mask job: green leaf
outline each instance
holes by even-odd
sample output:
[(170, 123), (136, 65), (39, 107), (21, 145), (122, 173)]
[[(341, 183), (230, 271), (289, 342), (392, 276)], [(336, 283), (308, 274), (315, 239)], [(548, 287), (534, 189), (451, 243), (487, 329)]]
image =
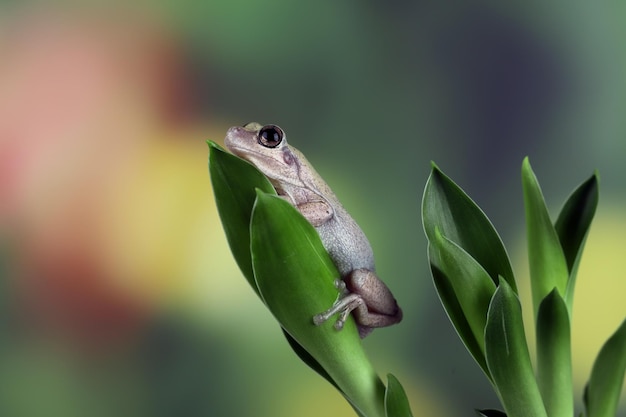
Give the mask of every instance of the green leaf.
[[(250, 221), (256, 196), (256, 189), (261, 189), (268, 193), (274, 194), (275, 190), (265, 176), (252, 165), (246, 161), (230, 154), (213, 142), (209, 141), (210, 154), (209, 159), (209, 170), (216, 203), (222, 224), (232, 253), (240, 269), (256, 293), (260, 296), (254, 276), (250, 251)], [(337, 385), (318, 362), (287, 333), (284, 333), (289, 344), (300, 359), (332, 384)]]
[(257, 191), (257, 199), (254, 206), (251, 223), (251, 244), (252, 262), (257, 286), (265, 303), (284, 329), (317, 361), (356, 408), (364, 415), (372, 417), (384, 415), (384, 385), (375, 372), (365, 354), (353, 319), (349, 319), (341, 331), (334, 329), (332, 320), (319, 326), (313, 325), (313, 316), (329, 308), (339, 295), (333, 281), (340, 276), (321, 242), (318, 233), (295, 208), (281, 198)]
[(547, 413), (552, 417), (570, 417), (574, 415), (574, 402), (573, 398), (570, 326), (569, 316), (566, 303), (555, 288), (541, 303), (538, 311), (537, 324), (537, 380)]
[[(438, 295), (448, 316), (467, 349), (488, 377), (491, 378), (484, 356), (484, 351), (477, 339), (473, 336), (472, 329), (467, 320), (449, 279), (444, 272), (439, 269), (432, 261), (430, 266), (434, 284)], [(432, 246), (429, 244), (428, 249), (429, 259), (431, 256)]]
[(210, 149), (209, 162), (209, 170), (214, 194), (219, 215), (232, 253), (241, 271), (254, 290), (258, 294), (253, 274), (250, 253), (250, 220), (253, 206), (256, 196), (254, 189), (258, 188), (268, 193), (275, 193), (274, 188), (264, 175), (249, 163), (227, 152), (212, 141), (207, 141)]
[(402, 386), (395, 376), (391, 374), (387, 374), (388, 382), (385, 394), (385, 405), (386, 417), (412, 417), (409, 402), (405, 392)]
[(615, 417), (617, 408), (626, 370), (626, 321), (625, 319), (617, 330), (605, 343), (601, 349), (594, 363), (590, 379), (585, 390), (584, 398), (585, 408), (587, 412), (587, 417)]
[(441, 234), (464, 250), (485, 269), (496, 285), (500, 276), (504, 278), (515, 291), (517, 291), (513, 273), (505, 248), (500, 238), (490, 221), (478, 206), (455, 183), (433, 164), (432, 170), (427, 182), (423, 197), (422, 214), (424, 229), (430, 243), (436, 240), (435, 229), (439, 230)]
[(522, 180), (525, 206), (531, 285), (535, 318), (541, 302), (555, 287), (563, 297), (566, 293), (567, 282), (569, 277), (565, 257), (558, 236), (552, 223), (539, 185), (530, 165), (528, 158), (525, 158), (522, 165)]
[(574, 290), (578, 266), (590, 225), (595, 213), (598, 202), (598, 176), (596, 172), (588, 180), (583, 183), (573, 192), (564, 205), (555, 224), (555, 228), (566, 260), (569, 276), (565, 298), (567, 303), (568, 309), (572, 310)]
[(548, 417), (540, 394), (533, 372), (523, 327), (521, 308), (518, 298), (506, 281), (502, 279), (494, 294), (489, 308), (485, 334), (486, 360), (499, 396), (506, 412), (509, 417)]
[(467, 252), (441, 234), (436, 227), (433, 241), (429, 246), (429, 257), (431, 265), (431, 270), (441, 301), (456, 329), (467, 348), (489, 378), (491, 378), (484, 358), (484, 332), (489, 304), (496, 287), (489, 275)]

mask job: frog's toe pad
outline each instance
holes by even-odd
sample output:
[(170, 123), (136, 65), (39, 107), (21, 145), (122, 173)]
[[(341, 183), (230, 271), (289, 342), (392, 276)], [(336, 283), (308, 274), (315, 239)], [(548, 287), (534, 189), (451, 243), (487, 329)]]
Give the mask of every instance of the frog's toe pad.
[(322, 313), (318, 314), (313, 317), (313, 323), (317, 326), (318, 326), (322, 324), (327, 321), (329, 317)]

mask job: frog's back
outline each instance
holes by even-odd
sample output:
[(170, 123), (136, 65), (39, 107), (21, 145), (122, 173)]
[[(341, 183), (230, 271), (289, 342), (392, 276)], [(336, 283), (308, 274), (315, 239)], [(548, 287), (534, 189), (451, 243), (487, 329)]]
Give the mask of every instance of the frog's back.
[(345, 275), (356, 269), (363, 268), (374, 271), (374, 261), (372, 248), (367, 238), (358, 225), (343, 207), (331, 189), (299, 150), (289, 145), (290, 150), (295, 154), (301, 166), (307, 169), (301, 169), (299, 174), (302, 181), (308, 189), (313, 191), (330, 205), (333, 211), (333, 217), (326, 222), (316, 228), (325, 248), (329, 253), (341, 275)]
[(317, 230), (324, 246), (329, 253), (341, 275), (345, 275), (356, 269), (363, 268), (374, 271), (375, 267), (373, 253), (370, 243), (365, 235), (353, 219), (341, 208), (335, 208), (335, 215), (331, 220), (318, 227)]

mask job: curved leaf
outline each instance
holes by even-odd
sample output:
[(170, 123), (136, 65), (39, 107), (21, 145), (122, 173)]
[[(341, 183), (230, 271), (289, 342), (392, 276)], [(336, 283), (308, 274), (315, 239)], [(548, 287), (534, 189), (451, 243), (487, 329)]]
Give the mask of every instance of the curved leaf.
[(275, 194), (274, 188), (264, 175), (249, 163), (227, 152), (212, 141), (207, 141), (210, 149), (209, 162), (209, 171), (217, 208), (231, 251), (241, 271), (252, 287), (258, 293), (253, 274), (250, 253), (250, 220), (256, 195), (254, 190), (258, 188), (266, 192)]
[(572, 310), (574, 290), (578, 266), (588, 231), (595, 213), (598, 202), (599, 187), (598, 182), (598, 176), (595, 172), (588, 180), (583, 183), (573, 192), (564, 205), (555, 224), (555, 228), (566, 260), (569, 276), (565, 298), (570, 311)]
[[(448, 314), (451, 318), (459, 335), (472, 355), (489, 378), (491, 378), (484, 357), (484, 330), (487, 318), (487, 313), (492, 296), (496, 288), (488, 273), (464, 250), (441, 234), (436, 227), (433, 241), (429, 247), (429, 257), (431, 264), (431, 269), (442, 303)], [(450, 289), (439, 291), (443, 279), (445, 279)], [(456, 323), (461, 324), (457, 328)]]
[(566, 303), (555, 288), (542, 302), (538, 310), (537, 323), (537, 380), (547, 413), (552, 417), (570, 417), (574, 415), (574, 404), (572, 388), (572, 372), (570, 326), (569, 316)]
[(569, 275), (564, 254), (558, 236), (552, 223), (539, 185), (530, 165), (528, 158), (525, 158), (522, 165), (522, 179), (526, 219), (531, 285), (535, 318), (541, 301), (556, 287), (561, 295), (565, 295)]
[(585, 407), (587, 411), (587, 417), (615, 417), (626, 370), (626, 320), (624, 320), (616, 331), (606, 342), (601, 349), (594, 363), (590, 379), (585, 390), (584, 399)]
[(521, 308), (518, 298), (505, 280), (501, 280), (499, 285), (495, 292), (489, 309), (485, 333), (486, 360), (498, 393), (506, 412), (509, 417), (548, 417), (534, 376), (523, 327)]
[(387, 374), (388, 382), (385, 394), (385, 405), (386, 417), (411, 417), (413, 416), (411, 412), (407, 396), (402, 386), (395, 376), (391, 374)]
[(384, 416), (384, 386), (365, 355), (355, 323), (350, 318), (341, 331), (334, 329), (332, 320), (316, 327), (313, 322), (313, 316), (329, 308), (339, 295), (333, 283), (339, 275), (332, 261), (324, 248), (316, 231), (295, 208), (281, 198), (257, 191), (257, 199), (254, 206), (251, 222), (251, 245), (252, 263), (258, 289), (267, 306), (286, 331), (319, 363), (354, 406), (364, 415), (372, 417)]
[(581, 252), (583, 244), (597, 207), (598, 199), (598, 177), (596, 172), (591, 177), (579, 186), (570, 196), (564, 205), (555, 224), (555, 228), (559, 237), (565, 256), (568, 268), (571, 271), (577, 258)]
[(436, 227), (448, 239), (456, 244), (464, 250), (486, 270), (496, 285), (499, 276), (503, 277), (516, 292), (516, 286), (512, 269), (504, 246), (500, 238), (490, 221), (482, 211), (468, 196), (462, 189), (433, 164), (432, 170), (427, 182), (423, 197), (422, 214), (424, 229), (429, 241), (436, 240), (435, 231)]
[[(481, 345), (473, 335), (471, 326), (467, 320), (458, 299), (457, 298), (451, 283), (449, 277), (431, 261), (430, 266), (434, 284), (438, 295), (446, 312), (454, 327), (466, 348), (479, 365), (486, 375), (491, 378), (484, 356), (484, 351)], [(429, 258), (433, 247), (429, 244), (428, 249)]]
[[(275, 194), (274, 188), (264, 175), (248, 162), (227, 152), (214, 142), (208, 141), (210, 151), (209, 160), (209, 170), (214, 194), (219, 215), (232, 253), (241, 271), (255, 292), (260, 296), (254, 277), (250, 251), (250, 221), (256, 196), (256, 189), (261, 189), (268, 193)], [(286, 331), (284, 334), (289, 344), (300, 359), (332, 384), (337, 386), (320, 364), (315, 361)]]

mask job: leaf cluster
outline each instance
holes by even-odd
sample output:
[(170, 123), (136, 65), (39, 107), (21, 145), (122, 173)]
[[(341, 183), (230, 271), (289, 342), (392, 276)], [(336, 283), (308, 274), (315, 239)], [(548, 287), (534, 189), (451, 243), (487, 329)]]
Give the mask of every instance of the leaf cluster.
[[(454, 327), (470, 353), (486, 375), (500, 399), (506, 413), (492, 410), (479, 410), (478, 415), (515, 417), (530, 416), (573, 417), (571, 342), (570, 333), (573, 298), (577, 271), (585, 241), (598, 201), (598, 176), (594, 174), (577, 188), (566, 201), (556, 221), (551, 220), (537, 179), (526, 157), (522, 165), (522, 176), (532, 293), (537, 345), (537, 369), (533, 370), (522, 321), (522, 312), (512, 268), (502, 241), (488, 218), (463, 190), (434, 165), (423, 195), (422, 215), (424, 228), (429, 243), (428, 254), (432, 276), (440, 299)], [(615, 415), (626, 367), (626, 319), (612, 337), (607, 341), (597, 358), (584, 396), (585, 412), (588, 417), (607, 417)]]

